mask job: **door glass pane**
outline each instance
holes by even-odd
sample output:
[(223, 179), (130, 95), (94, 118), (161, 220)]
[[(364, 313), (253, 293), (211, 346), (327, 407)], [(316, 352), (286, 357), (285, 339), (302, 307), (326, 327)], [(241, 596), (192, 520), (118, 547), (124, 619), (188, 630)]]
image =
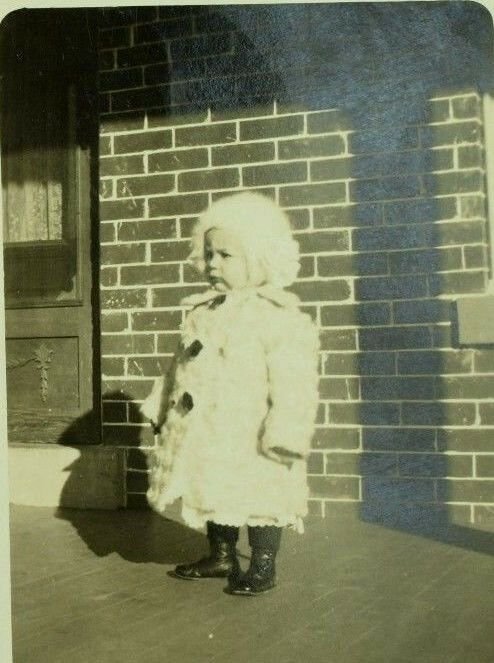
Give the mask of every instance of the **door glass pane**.
[[(78, 299), (79, 293), (76, 236), (77, 192), (75, 98), (75, 85), (64, 55), (66, 48), (63, 35), (52, 22), (35, 13), (26, 13), (3, 23), (1, 36), (3, 79), (1, 103), (3, 224), (5, 263), (5, 293), (7, 307), (41, 306)], [(45, 39), (38, 39), (41, 31)]]
[(62, 240), (62, 184), (59, 171), (61, 166), (55, 159), (60, 160), (60, 154), (51, 156), (46, 150), (33, 149), (12, 153), (9, 158), (7, 176), (3, 181), (4, 197), (4, 241), (8, 243), (42, 240)]

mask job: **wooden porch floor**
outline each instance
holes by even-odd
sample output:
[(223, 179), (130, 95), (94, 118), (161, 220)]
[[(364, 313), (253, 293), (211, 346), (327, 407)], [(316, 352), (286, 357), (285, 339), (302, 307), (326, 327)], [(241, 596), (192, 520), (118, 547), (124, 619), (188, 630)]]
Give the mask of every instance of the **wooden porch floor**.
[[(256, 598), (231, 597), (223, 592), (224, 581), (183, 582), (166, 575), (176, 563), (194, 558), (206, 549), (205, 537), (149, 512), (55, 511), (45, 508), (15, 507), (11, 508), (14, 663), (232, 663), (300, 663), (493, 663), (494, 655), (493, 534), (452, 527), (425, 536), (361, 522), (355, 517), (308, 521), (304, 537), (287, 531), (278, 563), (279, 585), (272, 593)], [(239, 547), (246, 566), (248, 549), (243, 533)]]

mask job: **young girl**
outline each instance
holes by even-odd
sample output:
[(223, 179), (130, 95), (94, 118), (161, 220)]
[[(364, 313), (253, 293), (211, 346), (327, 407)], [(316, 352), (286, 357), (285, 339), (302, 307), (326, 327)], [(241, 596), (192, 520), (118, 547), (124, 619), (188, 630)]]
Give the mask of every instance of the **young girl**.
[[(255, 193), (241, 193), (218, 200), (200, 217), (193, 233), (191, 258), (212, 286), (204, 293), (186, 298), (183, 303), (191, 309), (183, 326), (181, 343), (168, 376), (159, 380), (141, 408), (159, 432), (160, 442), (150, 455), (150, 486), (147, 498), (154, 509), (163, 514), (166, 505), (181, 497), (183, 521), (195, 529), (206, 525), (211, 554), (195, 563), (177, 566), (173, 575), (186, 580), (215, 577), (229, 577), (229, 591), (236, 595), (258, 595), (275, 586), (275, 558), (280, 545), (282, 527), (291, 526), (303, 532), (302, 520), (307, 511), (306, 463), (317, 405), (317, 332), (309, 316), (298, 310), (299, 298), (282, 289), (292, 283), (299, 269), (298, 245), (292, 238), (287, 217), (272, 201)], [(248, 539), (252, 554), (248, 572), (241, 574), (235, 550), (240, 526), (248, 526)]]

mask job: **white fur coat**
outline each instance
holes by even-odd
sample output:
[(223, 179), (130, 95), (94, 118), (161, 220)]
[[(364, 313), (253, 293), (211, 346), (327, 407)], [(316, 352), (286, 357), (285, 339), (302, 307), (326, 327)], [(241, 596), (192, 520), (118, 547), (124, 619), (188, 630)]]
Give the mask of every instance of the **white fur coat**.
[(182, 497), (182, 517), (191, 527), (202, 527), (207, 520), (230, 525), (294, 524), (300, 529), (307, 507), (306, 463), (298, 459), (290, 467), (264, 454), (267, 449), (278, 446), (306, 457), (309, 450), (318, 400), (317, 381), (317, 332), (309, 316), (299, 311), (296, 298), (283, 291), (258, 289), (230, 292), (222, 299), (212, 291), (188, 300), (196, 305), (186, 318), (180, 347), (169, 375), (159, 381), (142, 407), (143, 414), (160, 425), (159, 445), (149, 455), (150, 474), (149, 503), (160, 513), (177, 498)]

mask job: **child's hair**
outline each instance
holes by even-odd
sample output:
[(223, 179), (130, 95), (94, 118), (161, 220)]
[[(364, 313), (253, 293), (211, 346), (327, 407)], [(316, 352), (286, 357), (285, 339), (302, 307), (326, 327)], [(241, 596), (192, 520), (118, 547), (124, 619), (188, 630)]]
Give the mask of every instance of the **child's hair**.
[(204, 250), (204, 238), (206, 233), (213, 228), (220, 228), (233, 233), (242, 242), (250, 275), (263, 273), (263, 281), (250, 284), (258, 286), (267, 284), (278, 287), (285, 287), (294, 282), (300, 267), (298, 243), (292, 238), (289, 218), (272, 200), (260, 194), (249, 192), (241, 192), (217, 200), (200, 216), (192, 234), (192, 251), (189, 258), (201, 273), (205, 271)]

